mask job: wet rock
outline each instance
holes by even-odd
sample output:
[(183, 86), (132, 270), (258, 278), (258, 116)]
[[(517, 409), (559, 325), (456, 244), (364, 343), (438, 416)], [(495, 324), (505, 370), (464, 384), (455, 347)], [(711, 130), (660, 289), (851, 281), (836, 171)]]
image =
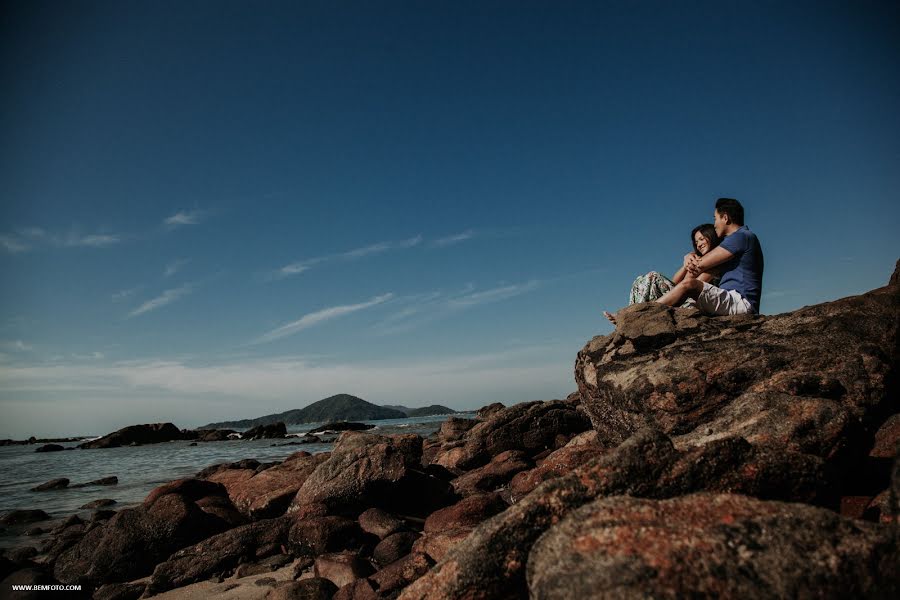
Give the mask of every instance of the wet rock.
[(385, 566), (390, 564), (409, 554), (415, 542), (420, 536), (417, 532), (398, 532), (387, 537), (378, 544), (374, 549), (372, 554), (372, 558), (378, 565)]
[(362, 533), (355, 521), (339, 516), (327, 516), (299, 519), (292, 515), (293, 521), (287, 538), (294, 556), (315, 556), (352, 547), (362, 539)]
[(365, 532), (377, 536), (380, 540), (399, 531), (404, 527), (404, 521), (380, 509), (373, 508), (367, 510), (360, 514), (358, 521), (360, 528)]
[(489, 463), (481, 467), (472, 470), (457, 478), (451, 482), (454, 489), (459, 495), (464, 496), (493, 491), (509, 482), (515, 474), (533, 467), (533, 463), (523, 451), (505, 451), (493, 457)]
[(763, 501), (736, 495), (699, 494), (665, 501), (621, 497), (600, 499), (574, 512), (539, 538), (530, 555), (528, 566), (528, 587), (531, 598), (714, 597), (821, 597), (830, 591), (846, 597), (895, 597), (900, 591), (900, 551), (890, 530), (871, 524), (843, 519), (832, 512), (803, 505)]
[(394, 594), (422, 576), (430, 569), (434, 563), (425, 553), (411, 553), (390, 564), (369, 577), (370, 581), (375, 584), (378, 594), (384, 596)]
[(291, 520), (285, 516), (274, 519), (264, 520), (244, 525), (215, 535), (196, 544), (177, 551), (154, 569), (148, 585), (148, 592), (156, 594), (178, 587), (205, 580), (216, 574), (232, 572), (241, 562), (254, 561), (282, 553), (282, 548), (286, 546)]
[(61, 554), (55, 563), (54, 576), (65, 583), (80, 583), (84, 585), (123, 582), (149, 574), (156, 564), (164, 560), (176, 551), (229, 528), (231, 524), (203, 511), (195, 502), (209, 495), (224, 495), (225, 489), (213, 483), (190, 479), (177, 481), (158, 487), (150, 493), (140, 506), (120, 511), (105, 523), (88, 531), (79, 542)]
[(67, 487), (69, 483), (69, 479), (65, 478), (57, 478), (48, 481), (33, 488), (32, 487), (30, 491), (36, 492), (54, 490), (63, 489)]
[(99, 499), (91, 501), (81, 506), (80, 509), (86, 510), (105, 507), (114, 505), (117, 502), (113, 499), (108, 499)]
[(285, 424), (282, 422), (272, 424), (256, 426), (246, 431), (242, 434), (242, 439), (248, 440), (261, 439), (267, 439), (284, 438), (287, 432)]
[(118, 476), (109, 476), (95, 480), (89, 482), (71, 485), (68, 487), (73, 488), (80, 488), (90, 486), (99, 486), (118, 485)]
[(476, 425), (464, 435), (464, 444), (451, 461), (445, 459), (439, 463), (446, 467), (468, 470), (487, 464), (492, 458), (505, 451), (518, 450), (532, 456), (544, 450), (555, 448), (557, 436), (575, 434), (591, 429), (591, 423), (585, 414), (563, 401), (525, 402), (493, 413), (490, 417)]
[(220, 483), (227, 489), (229, 497), (236, 508), (251, 518), (270, 518), (284, 514), (307, 478), (314, 472), (317, 467), (328, 459), (327, 453), (314, 455), (304, 452), (293, 455), (278, 465), (259, 471), (258, 463), (254, 468), (222, 469), (207, 476), (208, 481)]
[(338, 589), (330, 580), (318, 577), (314, 577), (300, 581), (283, 582), (276, 585), (274, 589), (269, 591), (265, 598), (267, 600), (331, 600)]
[(183, 434), (173, 423), (157, 423), (155, 424), (145, 424), (129, 426), (95, 440), (80, 444), (77, 448), (88, 449), (96, 449), (135, 445), (141, 445), (159, 443), (183, 439)]
[(485, 493), (470, 496), (449, 507), (434, 512), (426, 520), (424, 524), (424, 533), (432, 533), (464, 528), (473, 528), (488, 518), (504, 511), (508, 507), (499, 494), (495, 493)]
[(362, 431), (374, 428), (376, 425), (354, 422), (332, 422), (324, 424), (310, 430), (308, 433), (313, 434), (318, 433), (322, 433), (330, 431), (334, 432), (351, 431)]
[(41, 453), (46, 452), (51, 452), (62, 451), (66, 449), (62, 446), (57, 444), (46, 444), (34, 450), (37, 452)]
[(36, 509), (30, 509), (28, 510), (13, 510), (0, 518), (0, 522), (4, 525), (17, 525), (42, 521), (51, 519), (50, 515), (42, 510)]

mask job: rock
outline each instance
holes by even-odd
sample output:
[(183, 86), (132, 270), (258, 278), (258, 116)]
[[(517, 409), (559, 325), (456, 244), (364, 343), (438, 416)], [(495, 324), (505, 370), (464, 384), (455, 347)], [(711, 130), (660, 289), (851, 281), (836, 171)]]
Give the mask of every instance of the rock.
[(62, 451), (66, 449), (62, 446), (57, 444), (46, 444), (34, 450), (37, 452), (51, 452)]
[(404, 521), (384, 511), (377, 508), (373, 508), (367, 510), (360, 514), (358, 521), (360, 528), (365, 532), (376, 536), (380, 539), (383, 539), (390, 535), (399, 531), (404, 527)]
[(274, 571), (291, 563), (293, 558), (285, 554), (278, 554), (264, 559), (257, 562), (240, 564), (235, 570), (234, 575), (236, 579), (268, 573)]
[(39, 527), (35, 527), (29, 529), (25, 531), (25, 536), (36, 536), (44, 534), (49, 532), (49, 530), (44, 528)]
[[(33, 586), (38, 585), (53, 585), (58, 583), (54, 578), (38, 567), (30, 567), (22, 569), (16, 570), (3, 579), (0, 583), (0, 588), (6, 592), (11, 592), (13, 585)], [(46, 597), (46, 592), (42, 591), (34, 590), (32, 591), (17, 591), (11, 596), (17, 600), (25, 600), (38, 599)]]
[(141, 445), (159, 443), (183, 439), (183, 434), (173, 423), (157, 423), (155, 424), (145, 424), (129, 426), (95, 440), (80, 444), (77, 448), (90, 449), (108, 448), (132, 445)]
[(333, 600), (381, 600), (382, 597), (376, 593), (372, 582), (364, 578), (360, 578), (340, 588), (333, 598)]
[(525, 402), (493, 413), (490, 417), (476, 425), (465, 434), (462, 448), (455, 458), (455, 463), (443, 460), (440, 464), (449, 468), (459, 468), (467, 470), (487, 464), (495, 456), (508, 450), (519, 450), (531, 456), (549, 448), (555, 448), (556, 437), (560, 434), (575, 434), (590, 429), (592, 423), (584, 414), (566, 402), (557, 400), (546, 402)]
[(329, 432), (350, 431), (361, 431), (371, 429), (375, 427), (375, 425), (355, 422), (331, 422), (319, 426), (309, 431), (310, 434)]
[(114, 505), (116, 501), (112, 499), (108, 499), (104, 498), (91, 501), (81, 506), (80, 509), (90, 509), (101, 508)]
[(209, 429), (205, 430), (201, 429), (202, 430), (195, 430), (197, 437), (197, 441), (202, 442), (227, 441), (230, 435), (237, 433), (233, 430), (229, 429)]
[(383, 597), (397, 592), (419, 578), (427, 572), (434, 563), (425, 553), (411, 553), (394, 562), (377, 572), (369, 578), (375, 585), (378, 593)]
[(79, 517), (74, 514), (65, 519), (51, 531), (54, 533), (58, 533), (72, 526), (79, 525), (83, 525), (84, 521)]
[(866, 523), (844, 520), (830, 511), (797, 504), (763, 501), (735, 495), (699, 494), (665, 501), (620, 497), (600, 499), (574, 512), (546, 532), (536, 543), (528, 559), (528, 596), (536, 599), (651, 597), (823, 597), (834, 593), (848, 597), (896, 597), (900, 592), (900, 551), (890, 530)]
[(509, 498), (514, 501), (525, 496), (543, 482), (567, 473), (591, 459), (596, 457), (604, 451), (599, 445), (579, 442), (573, 445), (571, 443), (553, 452), (534, 469), (517, 473), (510, 482), (509, 489)]
[[(342, 434), (327, 460), (317, 467), (298, 490), (292, 505), (323, 503), (333, 510), (359, 510), (372, 507), (388, 510), (403, 509), (397, 512), (421, 510), (426, 499), (422, 497), (423, 486), (429, 483), (428, 477), (418, 470), (421, 454), (422, 438), (416, 435), (381, 436), (367, 433), (347, 432)], [(421, 475), (413, 480), (416, 473)]]
[(116, 511), (110, 510), (105, 510), (101, 509), (93, 512), (90, 520), (93, 522), (103, 521), (111, 519), (116, 513)]
[(760, 450), (739, 438), (728, 438), (682, 452), (678, 451), (668, 437), (654, 429), (644, 429), (624, 443), (577, 468), (570, 473), (548, 481), (502, 513), (483, 523), (449, 551), (430, 572), (404, 590), (401, 598), (526, 596), (524, 570), (531, 546), (541, 533), (573, 510), (598, 497), (625, 494), (642, 497), (666, 498), (702, 490), (729, 491), (771, 498), (813, 497), (823, 478), (815, 459), (801, 455)]
[(159, 487), (152, 491), (140, 506), (119, 511), (108, 521), (88, 531), (79, 542), (61, 554), (55, 563), (54, 576), (62, 582), (89, 585), (124, 582), (149, 574), (155, 566), (176, 551), (229, 528), (232, 524), (204, 511), (196, 502), (209, 495), (225, 495), (225, 490), (220, 485), (198, 480), (191, 479), (177, 481)]
[(468, 496), (474, 494), (493, 491), (509, 482), (515, 474), (530, 468), (534, 465), (523, 451), (505, 451), (493, 457), (487, 465), (474, 469), (452, 481), (453, 488), (460, 496)]
[(442, 442), (451, 442), (461, 440), (464, 434), (477, 424), (476, 420), (457, 417), (448, 417), (442, 424), (438, 434), (438, 440)]
[(484, 420), (488, 419), (506, 408), (506, 406), (500, 402), (496, 402), (485, 406), (481, 408), (476, 411), (476, 419), (480, 420)]
[(285, 438), (287, 431), (284, 422), (279, 422), (274, 424), (264, 425), (259, 425), (248, 430), (242, 434), (242, 439), (249, 440), (262, 439)]
[(272, 577), (267, 577), (265, 578), (261, 578), (254, 581), (254, 584), (261, 587), (275, 587), (277, 583), (276, 579)]
[(29, 510), (13, 510), (0, 518), (0, 522), (4, 525), (17, 525), (37, 522), (51, 519), (50, 515), (42, 510), (34, 509)]
[(890, 502), (890, 490), (885, 490), (872, 499), (863, 514), (863, 518), (871, 521), (889, 524), (893, 523), (900, 524), (900, 519), (892, 512)]
[(390, 564), (409, 554), (415, 542), (420, 536), (417, 532), (399, 532), (391, 535), (382, 540), (374, 549), (372, 554), (372, 558), (378, 565), (385, 566)]
[(101, 486), (116, 485), (118, 484), (118, 480), (117, 476), (110, 476), (84, 483), (77, 484), (69, 486), (71, 488), (80, 488), (90, 486)]
[(362, 533), (355, 521), (339, 516), (325, 516), (300, 519), (292, 514), (293, 521), (288, 536), (288, 541), (293, 554), (297, 556), (316, 556), (322, 554), (346, 549), (355, 546), (362, 538)]
[(330, 580), (318, 577), (314, 577), (305, 580), (284, 582), (280, 583), (265, 596), (265, 600), (331, 600), (338, 589)]
[(227, 489), (228, 495), (235, 507), (247, 516), (255, 519), (279, 516), (285, 513), (300, 488), (317, 467), (328, 459), (328, 454), (311, 455), (304, 452), (292, 455), (280, 464), (258, 472), (260, 464), (252, 469), (222, 469), (207, 476), (209, 481), (220, 483)]
[(485, 493), (469, 496), (451, 506), (434, 512), (426, 520), (424, 524), (424, 533), (432, 533), (464, 528), (473, 528), (488, 518), (504, 511), (508, 507), (499, 494), (495, 493)]
[(220, 463), (206, 468), (197, 473), (195, 477), (198, 479), (206, 479), (213, 475), (222, 471), (231, 470), (244, 470), (255, 471), (260, 465), (259, 461), (252, 459), (243, 459), (243, 460), (231, 463)]
[(97, 590), (92, 597), (93, 600), (137, 600), (143, 596), (147, 586), (143, 583), (117, 583), (104, 585)]
[(315, 561), (314, 570), (315, 576), (330, 580), (339, 588), (350, 583), (359, 578), (366, 577), (375, 571), (371, 565), (354, 552), (343, 552), (320, 555)]
[(451, 549), (464, 540), (472, 533), (474, 527), (462, 527), (430, 533), (426, 533), (419, 538), (413, 546), (413, 552), (421, 552), (426, 554), (435, 562), (441, 561), (448, 553)]
[(65, 478), (57, 478), (48, 481), (35, 487), (30, 490), (36, 492), (54, 490), (63, 489), (67, 487), (69, 483), (69, 479)]
[(282, 553), (282, 548), (286, 546), (291, 520), (287, 517), (280, 517), (275, 519), (263, 520), (234, 528), (177, 551), (154, 569), (148, 585), (148, 593), (155, 594), (207, 579), (217, 574), (229, 572), (234, 569), (243, 561), (253, 561)]
[(852, 468), (846, 459), (868, 449), (863, 447), (885, 405), (888, 384), (896, 370), (896, 350), (900, 328), (900, 286), (893, 286), (780, 315), (706, 318), (691, 309), (672, 309), (653, 303), (634, 305), (619, 312), (615, 334), (593, 338), (577, 355), (575, 371), (582, 402), (605, 446), (618, 444), (639, 428), (651, 425), (674, 437), (678, 447), (701, 444), (728, 436), (740, 436), (757, 446), (813, 455), (826, 461), (840, 479)]
[(38, 549), (32, 546), (24, 546), (26, 547), (13, 548), (5, 551), (5, 557), (15, 563), (20, 564), (28, 562), (33, 558), (38, 555)]
[(900, 450), (900, 414), (894, 414), (885, 421), (878, 430), (875, 435), (874, 444), (868, 455), (873, 458), (888, 459), (893, 460)]

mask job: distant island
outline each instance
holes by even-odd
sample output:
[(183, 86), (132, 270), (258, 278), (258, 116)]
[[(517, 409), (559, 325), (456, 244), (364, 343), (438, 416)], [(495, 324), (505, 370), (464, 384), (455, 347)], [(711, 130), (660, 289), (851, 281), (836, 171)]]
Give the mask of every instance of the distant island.
[(283, 422), (288, 425), (315, 423), (334, 421), (356, 421), (394, 419), (435, 415), (452, 414), (457, 412), (445, 406), (435, 405), (418, 408), (410, 408), (403, 406), (379, 406), (349, 394), (338, 394), (313, 403), (306, 407), (249, 419), (211, 423), (203, 426), (199, 429), (214, 429), (229, 428), (240, 429)]

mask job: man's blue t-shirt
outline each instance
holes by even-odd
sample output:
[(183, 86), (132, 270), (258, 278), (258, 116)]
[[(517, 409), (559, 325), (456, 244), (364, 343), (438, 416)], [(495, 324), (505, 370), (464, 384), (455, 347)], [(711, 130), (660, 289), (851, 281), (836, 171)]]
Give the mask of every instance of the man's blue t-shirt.
[(751, 232), (747, 226), (741, 226), (738, 230), (722, 239), (720, 246), (735, 255), (721, 266), (722, 274), (718, 287), (727, 290), (734, 290), (750, 303), (755, 313), (759, 313), (764, 265), (764, 259), (760, 244), (755, 234)]

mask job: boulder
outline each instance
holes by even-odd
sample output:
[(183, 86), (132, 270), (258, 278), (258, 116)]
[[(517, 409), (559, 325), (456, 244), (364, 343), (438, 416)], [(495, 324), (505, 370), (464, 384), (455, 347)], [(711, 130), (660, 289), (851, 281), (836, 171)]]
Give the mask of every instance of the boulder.
[(116, 501), (112, 499), (99, 499), (88, 502), (79, 508), (85, 510), (107, 507), (116, 504)]
[(389, 596), (397, 592), (429, 571), (434, 562), (427, 554), (415, 552), (398, 559), (369, 577), (381, 597)]
[(131, 582), (127, 583), (107, 584), (102, 586), (95, 591), (92, 600), (137, 600), (142, 597), (146, 589), (146, 584), (142, 583)]
[(231, 573), (242, 561), (254, 561), (282, 553), (282, 548), (286, 547), (288, 534), (291, 524), (291, 519), (287, 517), (280, 517), (275, 519), (263, 520), (234, 528), (177, 551), (154, 569), (148, 585), (148, 593), (155, 594), (207, 579), (215, 575)]
[(537, 599), (650, 597), (791, 598), (825, 597), (831, 593), (845, 597), (896, 597), (900, 592), (900, 550), (890, 529), (842, 518), (830, 511), (799, 504), (764, 501), (737, 495), (699, 494), (661, 501), (624, 497), (602, 498), (575, 511), (540, 537), (528, 558), (528, 597)]
[(46, 597), (46, 592), (37, 590), (27, 591), (16, 591), (13, 595), (12, 590), (12, 585), (23, 585), (27, 586), (44, 585), (52, 585), (60, 583), (42, 569), (38, 567), (27, 567), (13, 572), (4, 578), (0, 584), (0, 588), (6, 592), (10, 592), (10, 596), (18, 600), (38, 600)]
[(574, 444), (570, 444), (553, 452), (539, 464), (536, 468), (515, 474), (509, 485), (509, 498), (513, 501), (522, 498), (543, 482), (567, 473), (602, 453), (605, 449), (595, 444), (582, 443), (580, 441)]
[(0, 520), (0, 524), (7, 525), (18, 525), (37, 522), (51, 519), (50, 515), (43, 510), (35, 509), (30, 509), (26, 510), (14, 510), (4, 515)]
[(850, 459), (864, 452), (887, 407), (888, 392), (897, 374), (897, 347), (900, 328), (900, 286), (896, 285), (775, 316), (703, 317), (694, 309), (673, 309), (654, 303), (633, 305), (619, 312), (614, 334), (595, 337), (577, 355), (575, 373), (584, 407), (600, 437), (601, 445), (616, 445), (642, 427), (653, 426), (674, 437), (678, 447), (699, 445), (728, 436), (740, 436), (757, 446), (809, 454), (823, 459), (841, 478), (852, 470)]
[(900, 452), (900, 413), (889, 416), (879, 428), (875, 434), (874, 439), (874, 444), (869, 453), (870, 458), (893, 460)]
[(448, 417), (442, 424), (438, 433), (438, 440), (443, 443), (461, 440), (465, 433), (477, 424), (476, 420), (457, 417)]
[(145, 424), (129, 426), (95, 440), (80, 444), (77, 448), (86, 449), (93, 449), (108, 448), (132, 445), (141, 445), (159, 443), (183, 439), (183, 434), (173, 423), (157, 423), (155, 424)]
[(242, 433), (242, 439), (246, 440), (263, 439), (271, 439), (284, 438), (287, 432), (285, 424), (282, 422), (272, 424), (256, 426)]
[(314, 569), (315, 576), (330, 580), (339, 588), (351, 583), (357, 579), (366, 577), (374, 572), (372, 566), (355, 552), (345, 552), (325, 554), (318, 557), (315, 562)]
[(385, 566), (390, 564), (409, 554), (414, 544), (420, 536), (418, 533), (408, 531), (395, 533), (382, 540), (374, 549), (372, 554), (372, 558), (378, 565)]
[(208, 481), (220, 483), (224, 486), (234, 506), (249, 518), (270, 518), (284, 514), (300, 488), (317, 467), (328, 459), (328, 454), (311, 455), (304, 452), (292, 455), (280, 464), (258, 472), (259, 465), (253, 468), (222, 469), (207, 476)]
[(575, 434), (591, 429), (591, 423), (587, 416), (564, 401), (543, 401), (521, 403), (494, 413), (490, 417), (471, 428), (464, 436), (464, 444), (454, 464), (440, 463), (446, 467), (454, 467), (467, 470), (487, 464), (494, 456), (509, 450), (518, 450), (532, 456), (549, 448), (555, 448), (557, 436)]
[(382, 597), (375, 590), (373, 583), (368, 578), (361, 578), (355, 580), (339, 589), (337, 593), (334, 595), (333, 600), (382, 600)]
[(314, 577), (298, 581), (290, 581), (277, 584), (265, 597), (265, 600), (331, 600), (338, 589), (330, 580), (318, 577)]
[(481, 408), (476, 411), (476, 419), (480, 420), (484, 420), (488, 419), (506, 408), (506, 406), (500, 402), (496, 402), (485, 406)]
[(118, 484), (118, 480), (117, 476), (110, 476), (94, 480), (89, 482), (71, 485), (68, 487), (73, 488), (79, 488), (91, 486), (101, 486), (116, 485)]
[(390, 535), (399, 531), (404, 527), (404, 521), (380, 509), (373, 508), (365, 511), (359, 515), (358, 522), (361, 529), (365, 532), (383, 539)]
[(434, 512), (425, 520), (424, 529), (425, 534), (465, 528), (473, 528), (485, 520), (505, 510), (507, 505), (498, 493), (485, 493), (483, 494), (471, 495), (453, 505)]
[(461, 527), (430, 533), (426, 533), (419, 538), (413, 546), (413, 552), (420, 552), (426, 554), (435, 562), (441, 561), (448, 554), (450, 550), (468, 537), (472, 532), (475, 527)]
[(321, 425), (312, 429), (307, 433), (311, 434), (329, 432), (356, 431), (362, 431), (372, 429), (376, 426), (375, 425), (355, 422), (332, 422)]
[(210, 495), (225, 496), (225, 490), (220, 485), (193, 479), (176, 481), (153, 490), (141, 505), (120, 511), (107, 521), (89, 530), (77, 543), (60, 554), (54, 566), (54, 576), (62, 582), (89, 585), (124, 582), (149, 574), (155, 566), (176, 551), (222, 531), (234, 525), (219, 517), (205, 512), (197, 502)]
[(62, 446), (57, 444), (45, 444), (36, 449), (35, 452), (43, 453), (44, 452), (51, 452), (62, 451), (66, 449)]
[(381, 436), (367, 433), (345, 432), (339, 439), (329, 457), (315, 469), (299, 489), (292, 505), (323, 503), (333, 510), (357, 511), (372, 507), (401, 512), (434, 509), (427, 505), (443, 499), (428, 498), (441, 483), (445, 489), (446, 484), (419, 471), (422, 443), (422, 438), (416, 435)]
[(69, 479), (65, 478), (57, 478), (48, 481), (35, 487), (30, 490), (36, 492), (54, 490), (63, 489), (67, 487), (69, 483)]
[(334, 552), (352, 547), (358, 544), (362, 538), (362, 533), (355, 521), (339, 516), (324, 516), (308, 518), (301, 518), (291, 515), (293, 519), (287, 539), (292, 552), (296, 556), (315, 556), (330, 552)]
[(236, 432), (230, 429), (203, 429), (199, 430), (195, 430), (196, 438), (198, 442), (205, 442), (226, 441), (230, 439), (230, 436)]
[(533, 467), (533, 463), (524, 452), (515, 450), (502, 452), (492, 458), (488, 464), (474, 469), (455, 479), (451, 483), (457, 494), (464, 496), (493, 491), (509, 482), (515, 474)]

